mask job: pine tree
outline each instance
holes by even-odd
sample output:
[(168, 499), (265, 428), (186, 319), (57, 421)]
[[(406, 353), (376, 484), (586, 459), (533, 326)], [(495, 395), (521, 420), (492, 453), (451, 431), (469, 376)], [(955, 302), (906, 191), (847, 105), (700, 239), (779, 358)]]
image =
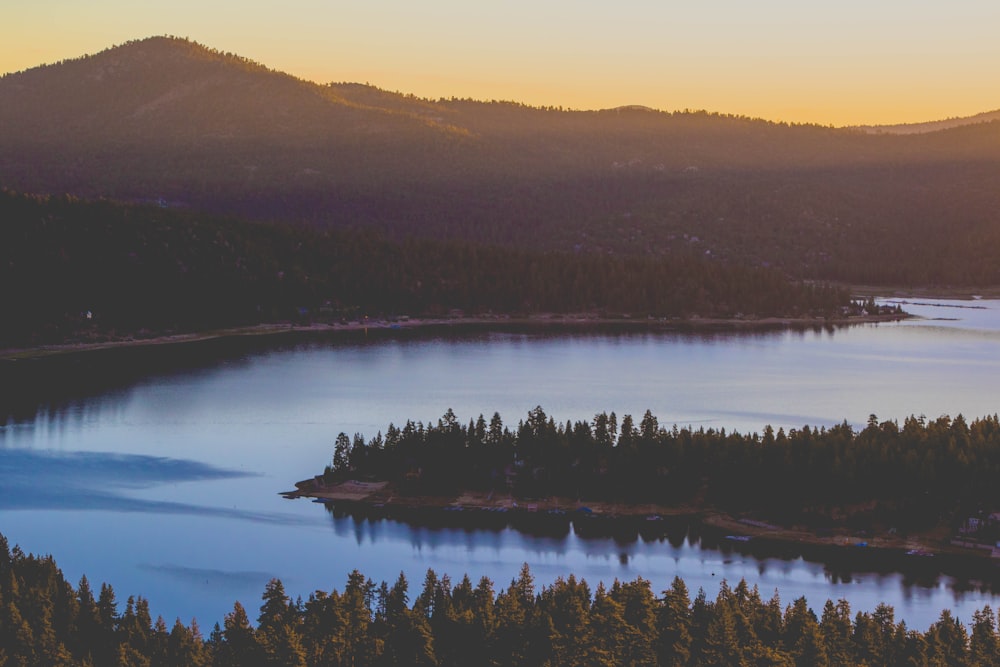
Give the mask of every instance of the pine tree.
[(953, 617), (950, 610), (946, 609), (941, 612), (940, 618), (930, 628), (927, 633), (928, 653), (928, 658), (932, 663), (936, 661), (946, 665), (963, 665), (968, 663), (968, 638), (965, 628), (958, 619)]
[(784, 622), (784, 631), (783, 643), (786, 649), (794, 659), (797, 667), (805, 667), (812, 665), (819, 667), (825, 667), (828, 663), (828, 658), (822, 634), (814, 612), (809, 608), (804, 597), (799, 597), (786, 611)]
[(699, 664), (709, 667), (720, 667), (724, 666), (735, 667), (745, 665), (742, 647), (740, 646), (732, 611), (728, 605), (715, 604), (712, 608), (711, 617), (705, 632), (704, 647), (701, 652)]
[(830, 600), (826, 601), (820, 623), (828, 658), (832, 665), (842, 665), (851, 664), (854, 660), (853, 644), (851, 640), (852, 628), (850, 606), (846, 600), (842, 599), (835, 604)]
[(290, 667), (305, 667), (306, 652), (298, 628), (298, 616), (286, 593), (282, 582), (278, 579), (273, 579), (268, 582), (262, 595), (263, 603), (261, 607), (256, 636), (264, 664), (271, 665), (286, 665)]
[(970, 650), (970, 662), (974, 665), (989, 666), (1000, 665), (1000, 640), (998, 640), (994, 614), (988, 605), (981, 609), (973, 612), (972, 621), (972, 630), (969, 644)]
[(215, 663), (221, 667), (236, 667), (242, 665), (261, 664), (262, 657), (255, 633), (244, 608), (239, 601), (234, 603), (233, 611), (226, 615), (221, 637), (222, 641), (216, 648)]
[(582, 664), (584, 656), (593, 648), (594, 640), (589, 620), (591, 601), (589, 589), (585, 582), (579, 582), (572, 573), (567, 579), (558, 578), (550, 587), (545, 588), (539, 596), (538, 605), (539, 614), (548, 618), (546, 643), (551, 649), (552, 660), (556, 664), (570, 665)]
[(208, 661), (200, 633), (197, 628), (197, 624), (193, 622), (190, 628), (184, 626), (178, 617), (169, 633), (166, 645), (166, 659), (164, 664), (168, 667), (207, 667)]
[(535, 621), (534, 616), (535, 599), (534, 592), (534, 579), (527, 564), (523, 564), (518, 579), (513, 580), (507, 590), (500, 592), (496, 599), (496, 622), (494, 652), (497, 662), (501, 665), (519, 666), (529, 664), (532, 639), (531, 630)]
[(8, 601), (0, 610), (0, 645), (3, 649), (6, 657), (6, 663), (4, 667), (31, 667), (38, 664), (39, 658), (36, 652), (34, 634), (28, 624), (12, 601)]
[(627, 664), (640, 665), (652, 665), (656, 663), (657, 617), (657, 603), (653, 595), (649, 581), (641, 578), (623, 584), (615, 580), (609, 595), (621, 605), (627, 627), (624, 660)]
[(626, 621), (623, 605), (608, 594), (603, 584), (599, 584), (595, 592), (590, 614), (590, 621), (592, 642), (586, 657), (589, 664), (607, 666), (622, 664), (656, 664), (654, 663), (638, 663), (628, 659), (628, 645), (635, 639), (631, 636), (634, 630)]
[(683, 580), (675, 575), (670, 589), (664, 591), (662, 600), (657, 615), (657, 655), (661, 665), (679, 667), (687, 664), (691, 656), (692, 640), (692, 615), (688, 590)]

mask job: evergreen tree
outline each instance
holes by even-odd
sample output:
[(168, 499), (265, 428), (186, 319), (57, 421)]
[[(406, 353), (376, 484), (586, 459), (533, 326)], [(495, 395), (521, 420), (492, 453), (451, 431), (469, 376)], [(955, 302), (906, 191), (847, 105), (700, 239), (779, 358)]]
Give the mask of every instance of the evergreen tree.
[(715, 667), (728, 666), (734, 667), (741, 666), (746, 664), (743, 652), (743, 648), (740, 644), (731, 607), (727, 605), (714, 604), (711, 610), (710, 619), (706, 628), (703, 646), (698, 657), (698, 664), (708, 667)]
[(629, 646), (636, 640), (632, 635), (634, 631), (626, 621), (623, 605), (608, 594), (603, 584), (599, 584), (595, 592), (592, 606), (590, 611), (591, 641), (586, 657), (589, 664), (610, 666), (624, 664), (656, 665), (655, 660), (651, 662), (640, 662), (630, 658)]
[(205, 667), (209, 664), (205, 648), (197, 624), (193, 622), (190, 628), (183, 625), (178, 617), (169, 633), (166, 646), (166, 667)]
[(814, 613), (808, 606), (804, 597), (800, 597), (790, 606), (786, 612), (784, 621), (785, 633), (783, 644), (794, 659), (796, 667), (826, 667), (829, 663), (823, 635)]
[(995, 618), (991, 608), (987, 605), (981, 609), (973, 612), (972, 621), (972, 628), (969, 645), (969, 652), (970, 664), (985, 667), (993, 667), (1000, 664), (1000, 640), (998, 640)]
[(937, 663), (950, 666), (955, 665), (964, 665), (968, 663), (968, 636), (964, 627), (958, 619), (954, 618), (949, 610), (945, 609), (941, 613), (940, 617), (930, 628), (927, 633), (928, 653), (928, 659), (932, 664)]
[(0, 645), (3, 649), (6, 661), (4, 667), (32, 667), (40, 662), (36, 650), (34, 634), (28, 624), (12, 601), (8, 601), (0, 610)]
[(534, 579), (527, 564), (523, 564), (517, 579), (513, 580), (508, 589), (499, 593), (496, 598), (496, 622), (494, 652), (498, 664), (503, 665), (518, 666), (531, 664), (532, 632), (537, 626), (534, 612), (535, 604)]
[(306, 651), (299, 633), (299, 620), (296, 608), (291, 604), (280, 579), (272, 579), (268, 583), (262, 596), (263, 603), (260, 609), (256, 638), (265, 664), (269, 665), (295, 667), (304, 667), (306, 663)]
[(853, 644), (851, 639), (852, 631), (851, 613), (849, 604), (846, 600), (842, 599), (835, 604), (830, 600), (826, 601), (820, 623), (820, 629), (822, 633), (828, 658), (832, 665), (844, 665), (851, 664), (854, 660)]
[(233, 611), (226, 615), (223, 628), (221, 645), (216, 648), (215, 663), (218, 667), (236, 667), (240, 665), (261, 664), (263, 657), (257, 639), (255, 630), (250, 623), (244, 607), (238, 601), (234, 603)]
[(589, 589), (585, 582), (579, 582), (573, 574), (566, 579), (558, 578), (550, 587), (546, 587), (539, 596), (537, 606), (538, 612), (547, 630), (544, 644), (551, 653), (552, 664), (565, 665), (583, 664), (585, 656), (593, 649), (594, 642), (589, 615), (592, 600)]
[(615, 581), (610, 592), (611, 598), (621, 605), (626, 626), (624, 649), (620, 659), (625, 663), (632, 665), (656, 665), (657, 613), (657, 603), (653, 595), (650, 582), (640, 577), (632, 581), (623, 583)]

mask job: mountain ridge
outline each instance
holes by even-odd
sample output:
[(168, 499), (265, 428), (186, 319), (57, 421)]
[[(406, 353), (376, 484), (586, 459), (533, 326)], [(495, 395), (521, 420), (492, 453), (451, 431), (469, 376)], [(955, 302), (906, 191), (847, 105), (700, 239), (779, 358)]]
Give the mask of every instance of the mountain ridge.
[(856, 126), (860, 130), (871, 133), (908, 134), (920, 134), (940, 131), (970, 125), (993, 122), (1000, 119), (1000, 109), (982, 112), (969, 116), (955, 117), (937, 120), (909, 123)]
[(164, 37), (130, 42), (94, 55), (0, 77), (0, 184), (18, 191), (137, 201), (155, 201), (258, 220), (333, 228), (371, 228), (395, 238), (415, 236), (588, 252), (672, 256), (694, 250), (721, 261), (775, 266), (801, 277), (872, 283), (1000, 280), (989, 266), (988, 253), (1000, 254), (1000, 121), (966, 125), (920, 134), (868, 133), (858, 129), (789, 124), (706, 112), (667, 112), (634, 107), (589, 112), (458, 98), (431, 100), (357, 83), (316, 84), (186, 40)]
[[(94, 53), (41, 64), (22, 70), (0, 73), (0, 80), (63, 66), (71, 66), (95, 59), (106, 58), (128, 52), (157, 50), (165, 55), (172, 48), (174, 58), (183, 56), (196, 59), (237, 64), (250, 70), (271, 74), (276, 74), (307, 84), (321, 87), (330, 86), (362, 86), (385, 92), (389, 92), (370, 84), (339, 82), (317, 82), (269, 67), (265, 64), (234, 53), (221, 51), (187, 38), (164, 34), (129, 40)], [(1000, 119), (1000, 109), (985, 111), (970, 115), (903, 123), (864, 124), (837, 126), (820, 126), (874, 133), (922, 133)], [(602, 112), (641, 111), (659, 113), (708, 113), (712, 115), (731, 116), (723, 112), (664, 110), (639, 103), (635, 103), (591, 111)], [(751, 119), (785, 125), (818, 125), (815, 123), (801, 123), (762, 118)], [(390, 94), (401, 95), (415, 101), (433, 104), (435, 100), (398, 92)], [(528, 108), (547, 108), (521, 104), (515, 101), (504, 100)], [(488, 101), (462, 98), (467, 101)]]

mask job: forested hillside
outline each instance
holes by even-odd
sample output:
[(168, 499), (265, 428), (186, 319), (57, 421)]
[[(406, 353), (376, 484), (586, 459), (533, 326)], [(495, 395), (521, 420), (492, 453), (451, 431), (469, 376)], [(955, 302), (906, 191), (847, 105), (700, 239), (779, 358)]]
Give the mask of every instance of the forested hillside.
[(45, 198), (0, 191), (0, 296), (6, 309), (0, 324), (0, 344), (22, 344), (142, 333), (151, 334), (266, 322), (328, 322), (391, 315), (444, 315), (457, 308), (467, 314), (570, 313), (667, 317), (706, 316), (736, 317), (787, 316), (841, 317), (851, 302), (845, 290), (790, 281), (778, 271), (727, 265), (689, 254), (665, 261), (642, 257), (606, 256), (426, 240), (390, 241), (373, 232), (306, 229), (253, 223), (154, 206), (81, 201), (65, 197)]
[(95, 55), (0, 77), (0, 184), (20, 191), (135, 200), (320, 228), (377, 230), (394, 239), (421, 237), (599, 254), (675, 257), (695, 253), (721, 261), (778, 267), (798, 277), (859, 283), (974, 286), (1000, 283), (1000, 188), (1000, 122), (985, 122), (914, 135), (870, 134), (862, 130), (793, 125), (701, 112), (662, 112), (636, 107), (597, 111), (532, 108), (511, 102), (450, 99), (427, 100), (353, 83), (318, 84), (302, 81), (252, 62), (180, 39), (155, 38), (131, 43)]
[(723, 580), (714, 598), (701, 589), (693, 595), (679, 577), (665, 590), (657, 593), (645, 579), (592, 586), (572, 576), (538, 588), (527, 566), (502, 590), (486, 577), (475, 583), (467, 576), (456, 582), (429, 569), (421, 586), (411, 586), (402, 573), (394, 583), (376, 583), (354, 570), (342, 590), (316, 591), (306, 600), (291, 600), (279, 579), (266, 583), (258, 615), (240, 603), (205, 635), (197, 622), (152, 620), (149, 600), (129, 595), (123, 606), (111, 585), (102, 584), (98, 594), (84, 576), (76, 587), (68, 583), (52, 558), (27, 555), (0, 536), (0, 663), (11, 667), (109, 665), (148, 665), (152, 667), (320, 666), (411, 665), (465, 666), (470, 665), (653, 665), (698, 667), (712, 665), (991, 665), (1000, 660), (996, 615), (988, 606), (974, 613), (967, 626), (946, 611), (924, 632), (895, 619), (893, 608), (880, 603), (874, 611), (853, 613), (847, 601), (826, 601), (818, 616), (803, 597), (786, 604), (776, 592), (768, 598), (742, 581), (733, 586)]

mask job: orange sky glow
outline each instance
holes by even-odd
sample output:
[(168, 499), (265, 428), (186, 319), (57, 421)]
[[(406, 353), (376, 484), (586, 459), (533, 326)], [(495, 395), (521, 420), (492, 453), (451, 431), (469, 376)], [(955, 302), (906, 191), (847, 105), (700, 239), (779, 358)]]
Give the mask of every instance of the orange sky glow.
[(1000, 42), (994, 34), (1000, 23), (1000, 4), (993, 0), (905, 1), (806, 3), (783, 0), (711, 0), (701, 3), (625, 0), (616, 4), (591, 0), (512, 0), (502, 3), (472, 3), (456, 0), (343, 2), (339, 0), (231, 1), (174, 0), (169, 2), (35, 0), (4, 9), (0, 30), (0, 74), (99, 51), (132, 39), (168, 34), (186, 37), (219, 50), (233, 52), (308, 80), (360, 82), (429, 98), (453, 97), (512, 100), (529, 104), (593, 110), (635, 103), (663, 110), (702, 109), (781, 121), (841, 125), (916, 122), (973, 114), (1000, 108), (993, 72), (1000, 59)]

